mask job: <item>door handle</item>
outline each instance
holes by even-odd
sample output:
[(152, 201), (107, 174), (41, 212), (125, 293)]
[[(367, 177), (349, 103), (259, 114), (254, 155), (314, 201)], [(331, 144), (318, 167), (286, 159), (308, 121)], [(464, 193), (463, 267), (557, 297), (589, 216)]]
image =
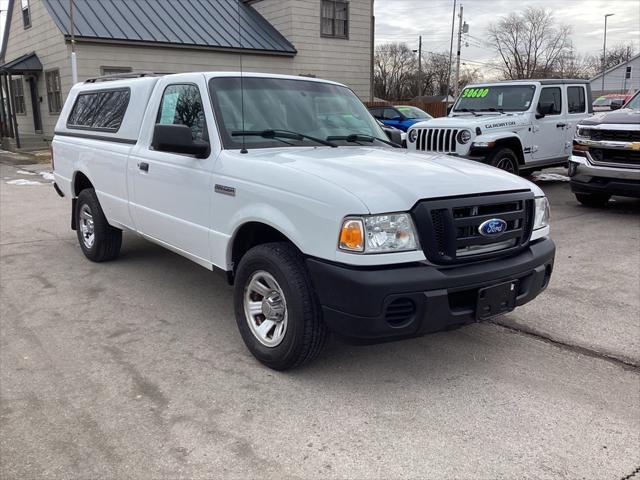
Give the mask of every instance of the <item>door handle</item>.
[(147, 172), (149, 171), (149, 164), (146, 162), (139, 162), (138, 164), (138, 168), (142, 171)]
[(555, 127), (559, 128), (563, 128), (567, 126), (565, 123), (559, 123), (555, 125), (557, 126)]

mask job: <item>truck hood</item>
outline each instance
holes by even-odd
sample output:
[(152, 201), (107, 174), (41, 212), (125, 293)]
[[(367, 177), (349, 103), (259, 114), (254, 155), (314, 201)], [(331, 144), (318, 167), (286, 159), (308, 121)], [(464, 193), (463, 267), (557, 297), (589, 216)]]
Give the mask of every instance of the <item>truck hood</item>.
[(610, 111), (599, 113), (592, 116), (581, 121), (579, 125), (585, 125), (594, 126), (608, 124), (633, 124), (637, 125), (640, 124), (640, 110), (626, 109), (619, 109), (621, 110)]
[(489, 114), (484, 113), (477, 116), (470, 114), (459, 115), (451, 117), (441, 117), (425, 121), (412, 125), (411, 129), (418, 128), (465, 128), (473, 130), (479, 127), (483, 132), (498, 129), (511, 129), (530, 125), (529, 115), (522, 113), (511, 113), (499, 114), (501, 113)]
[[(293, 173), (311, 175), (342, 188), (359, 198), (371, 213), (384, 213), (409, 210), (421, 199), (525, 189), (531, 190), (537, 195), (543, 195), (542, 190), (534, 184), (519, 177), (477, 162), (438, 154), (417, 154), (401, 149), (347, 146), (336, 148), (300, 148), (294, 147), (271, 149), (250, 150), (248, 154), (258, 160), (275, 164)], [(304, 194), (304, 182), (300, 181), (301, 193)]]

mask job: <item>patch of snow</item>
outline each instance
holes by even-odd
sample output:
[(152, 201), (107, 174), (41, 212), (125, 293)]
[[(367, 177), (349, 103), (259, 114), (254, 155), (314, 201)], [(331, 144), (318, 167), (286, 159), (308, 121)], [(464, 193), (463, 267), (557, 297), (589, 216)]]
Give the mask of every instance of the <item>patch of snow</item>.
[(54, 180), (54, 176), (52, 172), (48, 171), (42, 171), (38, 173), (44, 178), (42, 179), (52, 181)]
[(36, 175), (36, 173), (24, 170), (19, 170), (18, 169), (17, 174), (24, 175)]
[(24, 179), (13, 179), (15, 180), (10, 180), (6, 182), (7, 184), (14, 185), (22, 185), (20, 186), (27, 185), (43, 185), (45, 184), (37, 181), (36, 181)]
[(542, 173), (534, 175), (534, 179), (536, 180), (543, 181), (569, 181), (570, 179), (569, 177), (564, 175), (552, 173)]

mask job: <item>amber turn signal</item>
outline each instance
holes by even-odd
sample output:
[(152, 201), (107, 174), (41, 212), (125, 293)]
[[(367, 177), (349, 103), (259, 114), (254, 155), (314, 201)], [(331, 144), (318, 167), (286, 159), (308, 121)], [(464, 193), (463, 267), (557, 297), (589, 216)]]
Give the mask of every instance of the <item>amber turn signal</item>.
[(364, 230), (362, 221), (359, 219), (346, 219), (343, 223), (340, 234), (339, 247), (342, 250), (360, 252), (364, 252)]

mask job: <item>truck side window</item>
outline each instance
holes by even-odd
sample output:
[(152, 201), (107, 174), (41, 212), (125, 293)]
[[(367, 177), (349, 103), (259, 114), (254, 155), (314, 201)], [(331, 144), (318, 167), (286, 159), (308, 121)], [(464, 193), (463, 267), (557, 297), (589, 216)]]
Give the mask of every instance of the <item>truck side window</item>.
[(569, 86), (568, 89), (568, 109), (569, 113), (584, 113), (586, 110), (585, 89), (581, 86)]
[(71, 112), (67, 120), (67, 127), (73, 129), (78, 129), (113, 132), (117, 132), (119, 129), (127, 109), (130, 96), (130, 90), (127, 88), (123, 89), (113, 89), (84, 93), (80, 93), (77, 97)]
[(546, 87), (542, 89), (540, 96), (539, 104), (553, 104), (553, 109), (549, 115), (556, 115), (561, 114), (562, 110), (562, 102), (561, 87)]
[(392, 109), (386, 108), (388, 109), (384, 109), (383, 118), (386, 120), (390, 120), (400, 116), (398, 112), (394, 109)]
[(157, 118), (156, 123), (161, 124), (187, 125), (192, 130), (192, 139), (199, 140), (207, 139), (207, 133), (206, 122), (199, 88), (195, 85), (189, 84), (177, 84), (167, 86), (163, 94)]

